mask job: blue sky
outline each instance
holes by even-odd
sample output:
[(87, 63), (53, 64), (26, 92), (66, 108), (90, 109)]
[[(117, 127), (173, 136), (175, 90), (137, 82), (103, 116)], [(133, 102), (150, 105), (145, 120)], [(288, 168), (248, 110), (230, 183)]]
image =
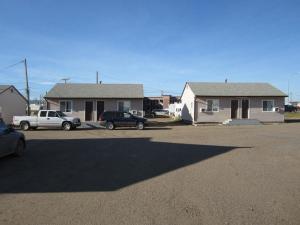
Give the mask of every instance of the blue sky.
[(293, 99), (300, 99), (300, 2), (287, 0), (245, 1), (199, 1), (166, 1), (162, 0), (140, 1), (59, 1), (49, 0), (29, 1), (0, 0), (0, 84), (13, 84), (23, 92), (25, 84), (22, 63), (6, 69), (6, 66), (27, 58), (32, 99), (43, 94), (62, 78), (69, 77), (72, 82), (95, 83), (95, 71), (99, 71), (101, 79), (104, 83), (144, 83), (145, 95), (159, 95), (161, 90), (170, 94), (180, 94), (186, 81), (224, 81), (226, 77), (231, 82), (269, 82), (286, 92), (289, 79)]

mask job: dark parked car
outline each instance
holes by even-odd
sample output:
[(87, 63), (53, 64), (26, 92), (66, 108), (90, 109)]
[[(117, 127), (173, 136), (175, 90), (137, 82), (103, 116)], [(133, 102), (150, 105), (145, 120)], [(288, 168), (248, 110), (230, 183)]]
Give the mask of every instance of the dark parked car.
[(145, 124), (147, 120), (143, 118), (135, 116), (130, 113), (126, 112), (110, 111), (105, 111), (100, 117), (100, 125), (104, 126), (108, 129), (112, 130), (117, 127), (135, 127), (140, 130), (144, 129)]
[(292, 105), (285, 105), (285, 112), (297, 112), (298, 109), (296, 109), (298, 108)]
[(25, 145), (25, 139), (24, 134), (21, 133), (16, 131), (11, 127), (6, 125), (3, 121), (4, 120), (0, 119), (0, 157), (8, 155), (13, 154), (17, 156), (21, 156), (24, 152), (26, 146)]

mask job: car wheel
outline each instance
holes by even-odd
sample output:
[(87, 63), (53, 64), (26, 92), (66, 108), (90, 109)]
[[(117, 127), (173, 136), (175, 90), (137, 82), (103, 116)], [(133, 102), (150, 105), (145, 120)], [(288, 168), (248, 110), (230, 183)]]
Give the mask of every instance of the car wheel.
[(29, 130), (30, 126), (28, 122), (22, 122), (20, 126), (21, 126), (21, 129), (25, 131)]
[(139, 130), (143, 130), (144, 128), (144, 123), (142, 122), (138, 122), (137, 125), (137, 129)]
[(70, 131), (72, 127), (70, 123), (69, 122), (65, 122), (64, 124), (63, 122), (63, 129), (66, 131)]
[(24, 154), (25, 146), (24, 142), (23, 140), (19, 140), (16, 147), (14, 154), (14, 155), (19, 157), (23, 155)]
[(115, 128), (114, 124), (112, 122), (108, 122), (106, 126), (108, 128), (106, 129), (113, 130)]

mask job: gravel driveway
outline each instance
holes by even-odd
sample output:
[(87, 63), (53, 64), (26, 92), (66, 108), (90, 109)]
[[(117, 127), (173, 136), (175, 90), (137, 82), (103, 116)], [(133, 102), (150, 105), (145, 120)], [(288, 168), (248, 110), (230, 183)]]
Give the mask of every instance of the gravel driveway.
[(292, 123), (290, 124), (227, 127), (223, 126), (162, 126), (149, 128), (143, 131), (131, 129), (122, 129), (110, 131), (100, 129), (94, 130), (79, 130), (68, 132), (57, 130), (43, 130), (29, 131), (25, 133), (28, 144), (26, 154), (21, 158), (7, 157), (0, 159), (0, 224), (105, 224), (112, 225), (116, 224), (141, 225), (153, 224), (174, 225), (203, 224), (207, 225), (232, 224), (273, 224), (300, 224), (300, 124)]

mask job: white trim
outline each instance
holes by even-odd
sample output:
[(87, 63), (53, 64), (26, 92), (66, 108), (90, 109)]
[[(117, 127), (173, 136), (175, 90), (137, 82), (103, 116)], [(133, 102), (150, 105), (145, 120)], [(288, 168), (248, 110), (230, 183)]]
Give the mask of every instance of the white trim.
[[(215, 99), (206, 99), (206, 112), (220, 112), (220, 99), (219, 99), (213, 98)], [(218, 110), (216, 111), (213, 110), (213, 102), (214, 100), (218, 101)], [(208, 111), (208, 105), (207, 101), (210, 100), (212, 101), (212, 110), (210, 111)]]
[[(61, 100), (59, 100), (59, 109), (61, 112), (66, 113), (72, 113), (73, 111), (73, 100), (63, 99)], [(69, 101), (71, 102), (71, 111), (70, 112), (62, 111), (61, 111), (61, 107), (60, 106), (61, 102), (66, 102)]]
[[(267, 113), (275, 112), (275, 107), (276, 109), (275, 104), (275, 100), (273, 99), (263, 99), (262, 102), (262, 112)], [(272, 101), (273, 103), (272, 111), (264, 111), (263, 104), (264, 101)]]

